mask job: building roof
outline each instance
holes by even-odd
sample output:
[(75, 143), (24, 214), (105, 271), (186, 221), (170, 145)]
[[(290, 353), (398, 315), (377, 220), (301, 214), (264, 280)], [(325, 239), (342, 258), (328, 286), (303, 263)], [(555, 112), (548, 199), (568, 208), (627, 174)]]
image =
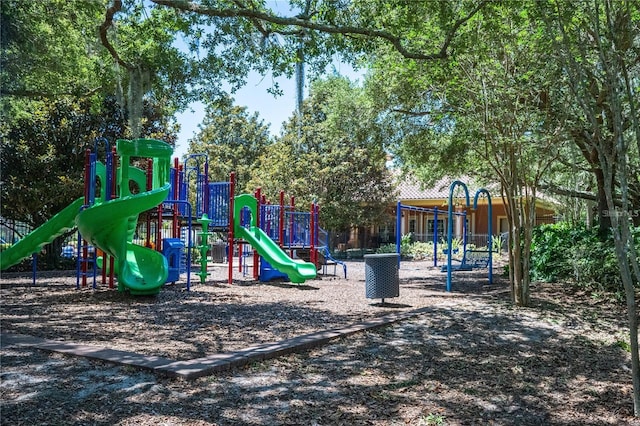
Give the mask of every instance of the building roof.
[[(424, 184), (418, 181), (414, 176), (408, 175), (402, 175), (398, 173), (395, 178), (398, 180), (397, 190), (398, 194), (398, 201), (411, 200), (448, 200), (450, 188), (450, 186), (454, 181), (458, 180), (465, 183), (469, 192), (469, 196), (473, 197), (476, 190), (480, 188), (474, 184), (473, 180), (467, 176), (457, 178), (443, 177), (431, 187), (427, 188)], [(545, 204), (548, 208), (555, 209), (558, 204), (556, 200), (543, 193), (539, 192), (536, 195), (538, 203)], [(484, 187), (489, 190), (494, 201), (499, 201), (499, 195), (498, 184), (494, 183)], [(460, 192), (457, 192), (456, 196), (460, 196)]]
[(469, 191), (469, 195), (473, 196), (475, 189), (469, 187), (470, 178), (466, 177), (458, 178), (443, 177), (431, 187), (427, 187), (422, 183), (417, 180), (414, 176), (408, 175), (402, 176), (397, 174), (398, 182), (398, 200), (433, 200), (448, 199), (451, 185), (454, 181), (459, 180), (463, 182), (467, 185)]
[(450, 182), (442, 180), (432, 187), (428, 188), (411, 176), (406, 176), (399, 181), (397, 189), (398, 189), (398, 199), (401, 200), (436, 199), (448, 199)]

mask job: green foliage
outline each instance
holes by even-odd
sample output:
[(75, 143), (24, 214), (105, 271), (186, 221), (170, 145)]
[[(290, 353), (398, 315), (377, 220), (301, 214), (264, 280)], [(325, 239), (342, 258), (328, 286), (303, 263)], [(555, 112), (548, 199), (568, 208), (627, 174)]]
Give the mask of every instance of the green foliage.
[(195, 246), (190, 249), (191, 261), (192, 265), (198, 264), (200, 262), (201, 258), (202, 257), (200, 248)]
[(0, 143), (0, 158), (2, 181), (1, 194), (4, 217), (24, 222), (33, 227), (39, 226), (83, 193), (83, 185), (84, 147), (92, 143), (87, 138), (86, 132), (95, 122), (89, 111), (90, 106), (86, 103), (76, 103), (63, 100), (57, 102), (47, 103), (29, 102), (28, 115), (15, 121), (5, 128), (5, 136)]
[(441, 426), (446, 424), (446, 420), (445, 419), (442, 415), (430, 413), (426, 416), (422, 416), (419, 421), (418, 425), (421, 426)]
[(261, 187), (268, 198), (277, 200), (280, 189), (296, 197), (296, 204), (307, 206), (314, 201), (321, 205), (320, 216), (321, 226), (326, 229), (335, 230), (347, 229), (351, 226), (367, 226), (386, 222), (389, 216), (388, 206), (395, 200), (391, 173), (385, 168), (386, 156), (383, 146), (384, 134), (376, 124), (376, 113), (371, 107), (361, 88), (342, 77), (332, 77), (317, 81), (312, 86), (309, 97), (304, 103), (301, 117), (294, 116), (286, 125), (285, 131), (281, 138), (264, 153), (254, 169), (250, 184), (255, 187)]
[[(548, 282), (570, 281), (580, 287), (596, 293), (619, 293), (623, 290), (618, 263), (611, 234), (607, 236), (604, 240), (600, 238), (598, 228), (589, 229), (583, 226), (573, 226), (565, 221), (557, 224), (542, 225), (535, 228), (532, 246), (531, 271), (533, 279)], [(636, 250), (640, 250), (640, 228), (634, 228), (634, 238)]]
[[(606, 192), (611, 190), (616, 198), (627, 197), (631, 211), (640, 208), (640, 175), (637, 171), (640, 167), (640, 123), (637, 118), (639, 106), (637, 93), (640, 55), (637, 17), (640, 12), (640, 4), (636, 1), (618, 1), (612, 2), (597, 0), (586, 2), (564, 0), (555, 2), (540, 2), (530, 11), (541, 24), (539, 34), (548, 41), (550, 63), (556, 68), (559, 78), (550, 79), (550, 107), (554, 112), (553, 116), (573, 146), (572, 152), (564, 154), (573, 168), (562, 167), (565, 163), (560, 161), (556, 168), (570, 174), (566, 186), (580, 190), (586, 188), (596, 196), (597, 220), (603, 233), (612, 225), (607, 209)], [(558, 173), (554, 173), (554, 180), (561, 184)], [(587, 171), (587, 183), (582, 171)], [(640, 225), (636, 218), (636, 226)]]
[(100, 83), (105, 70), (99, 66), (99, 41), (94, 30), (104, 15), (104, 2), (80, 0), (43, 0), (39, 1), (3, 0), (0, 10), (2, 36), (0, 38), (2, 48), (0, 74), (0, 84), (3, 94), (32, 97), (40, 96), (53, 98), (64, 94), (80, 96), (94, 90)]
[(556, 224), (546, 224), (534, 228), (533, 237), (531, 247), (531, 267), (530, 271), (532, 280), (551, 282), (572, 278), (574, 272), (571, 258), (575, 246), (584, 236), (587, 230), (583, 228), (575, 228), (571, 224), (564, 222)]
[(619, 293), (623, 293), (623, 287), (612, 235), (609, 233), (604, 241), (598, 237), (597, 228), (584, 233), (571, 251), (572, 261), (574, 272), (574, 282), (580, 287), (596, 292)]
[(397, 250), (396, 244), (388, 243), (390, 244), (385, 244), (380, 246), (376, 251), (377, 254), (384, 254), (397, 253), (396, 249)]
[[(451, 243), (451, 245), (453, 253), (457, 253), (461, 250), (463, 246), (463, 242), (461, 238), (452, 238)], [(439, 246), (442, 250), (446, 250), (447, 248), (447, 240), (443, 238), (440, 242)]]
[[(391, 2), (384, 0), (346, 1), (324, 0), (315, 1), (295, 0), (274, 2), (258, 1), (247, 2), (220, 0), (201, 1), (197, 8), (182, 0), (163, 0), (161, 6), (152, 5), (155, 1), (126, 0), (129, 13), (139, 4), (152, 6), (143, 8), (148, 16), (151, 10), (173, 8), (182, 19), (180, 29), (184, 34), (184, 41), (192, 51), (188, 73), (198, 77), (199, 90), (210, 93), (216, 86), (214, 77), (205, 85), (207, 75), (230, 80), (234, 88), (241, 84), (245, 75), (252, 69), (265, 76), (269, 72), (276, 77), (283, 75), (292, 77), (300, 50), (311, 75), (322, 74), (338, 55), (355, 64), (360, 60), (368, 61), (368, 55), (381, 46), (392, 50), (399, 49), (406, 55), (423, 59), (434, 59), (443, 56), (442, 45), (450, 34), (458, 29), (453, 23), (469, 15), (477, 6), (476, 2), (461, 1)], [(273, 93), (282, 92), (275, 82), (272, 88)]]
[(410, 246), (409, 252), (412, 258), (416, 260), (420, 260), (429, 259), (433, 257), (434, 246), (432, 242), (426, 242), (416, 241)]
[(234, 105), (232, 97), (224, 97), (208, 106), (205, 118), (196, 137), (189, 142), (189, 153), (204, 153), (208, 155), (209, 164), (213, 166), (209, 168), (209, 178), (211, 182), (228, 181), (230, 172), (235, 171), (239, 191), (253, 193), (256, 187), (250, 187), (248, 183), (258, 158), (270, 149), (271, 139), (268, 126), (255, 114), (250, 115), (245, 107)]
[(500, 253), (502, 250), (505, 243), (505, 239), (502, 234), (498, 234), (493, 236), (492, 237), (492, 251), (496, 253)]
[(622, 349), (623, 350), (628, 353), (631, 353), (631, 346), (628, 340), (624, 338), (619, 338), (615, 341), (615, 345)]
[(401, 242), (400, 251), (401, 257), (405, 258), (410, 256), (411, 254), (412, 240), (412, 233), (410, 232), (401, 236)]
[[(432, 258), (434, 249), (433, 242), (422, 242), (420, 241), (412, 242), (412, 233), (402, 235), (401, 240), (401, 257), (406, 259), (421, 260)], [(376, 251), (376, 253), (396, 253), (397, 248), (395, 244), (386, 244), (379, 247)]]

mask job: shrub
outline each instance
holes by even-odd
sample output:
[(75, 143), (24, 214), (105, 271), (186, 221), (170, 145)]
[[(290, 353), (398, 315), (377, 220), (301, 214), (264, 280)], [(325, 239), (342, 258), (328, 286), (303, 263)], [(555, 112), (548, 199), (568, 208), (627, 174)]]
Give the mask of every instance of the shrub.
[(588, 231), (583, 227), (572, 227), (567, 221), (555, 224), (545, 224), (534, 228), (531, 249), (531, 266), (530, 271), (532, 280), (550, 282), (572, 278), (574, 270), (572, 262), (573, 250), (574, 246), (581, 240)]
[(612, 237), (608, 237), (606, 241), (601, 241), (593, 231), (592, 235), (587, 235), (579, 242), (575, 246), (572, 251), (573, 256), (571, 260), (574, 270), (574, 279), (576, 284), (581, 287), (594, 291), (618, 292), (622, 290), (622, 284), (614, 244)]
[(496, 253), (501, 253), (505, 247), (506, 241), (506, 239), (505, 234), (497, 234), (493, 236), (492, 237), (492, 251)]
[(411, 255), (412, 237), (412, 233), (408, 233), (401, 236), (401, 240), (400, 251), (401, 258), (409, 258)]
[[(604, 240), (599, 239), (597, 228), (588, 229), (583, 226), (571, 226), (568, 222), (549, 225), (541, 225), (534, 230), (531, 255), (531, 274), (532, 280), (551, 282), (566, 280), (570, 280), (580, 287), (593, 292), (600, 292), (619, 293), (623, 290), (613, 238), (611, 234)], [(633, 230), (635, 250), (640, 253), (640, 227)]]
[[(410, 259), (421, 260), (431, 258), (433, 255), (434, 247), (433, 242), (420, 242), (422, 241), (411, 242), (411, 233), (402, 236), (401, 241), (401, 257), (404, 259)], [(381, 245), (375, 252), (381, 254), (386, 253), (396, 253), (397, 249), (396, 244), (390, 244)]]
[(412, 244), (409, 249), (409, 253), (414, 259), (419, 260), (430, 258), (433, 256), (434, 247), (433, 242), (419, 242), (419, 241)]
[(390, 244), (385, 244), (379, 247), (376, 251), (376, 253), (381, 254), (396, 253), (396, 244), (388, 243)]

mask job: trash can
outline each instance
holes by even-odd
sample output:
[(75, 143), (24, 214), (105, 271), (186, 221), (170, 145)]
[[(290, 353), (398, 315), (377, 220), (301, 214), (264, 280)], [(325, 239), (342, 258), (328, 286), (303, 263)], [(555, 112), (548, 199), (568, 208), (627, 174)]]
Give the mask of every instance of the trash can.
[(366, 297), (370, 299), (381, 299), (384, 304), (384, 298), (399, 297), (399, 254), (395, 253), (375, 254), (364, 255), (365, 269)]
[(185, 247), (184, 242), (177, 238), (167, 238), (163, 240), (163, 249), (162, 254), (167, 258), (168, 266), (168, 276), (166, 282), (174, 282), (179, 280), (180, 276), (180, 264), (182, 255), (182, 251)]

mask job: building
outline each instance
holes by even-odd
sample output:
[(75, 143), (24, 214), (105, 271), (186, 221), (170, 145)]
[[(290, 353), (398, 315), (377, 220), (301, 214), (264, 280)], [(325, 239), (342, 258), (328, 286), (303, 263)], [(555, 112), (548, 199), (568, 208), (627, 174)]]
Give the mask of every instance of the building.
[[(433, 241), (434, 237), (440, 242), (446, 239), (448, 224), (448, 204), (451, 183), (458, 180), (464, 183), (468, 190), (470, 207), (466, 208), (466, 201), (462, 187), (458, 184), (452, 198), (454, 205), (454, 219), (453, 226), (454, 238), (462, 239), (463, 234), (467, 236), (467, 242), (478, 247), (485, 246), (488, 238), (489, 218), (488, 199), (482, 191), (478, 196), (477, 208), (473, 209), (475, 194), (481, 188), (474, 185), (469, 178), (453, 179), (443, 178), (432, 187), (426, 188), (413, 178), (405, 176), (397, 185), (397, 198), (402, 207), (400, 221), (397, 220), (397, 205), (390, 206), (389, 221), (373, 229), (353, 228), (348, 242), (339, 248), (363, 248), (372, 249), (384, 244), (395, 243), (396, 239), (398, 223), (400, 224), (400, 235), (410, 234), (413, 241)], [(508, 232), (508, 221), (505, 206), (498, 189), (487, 188), (491, 196), (492, 212), (491, 228), (494, 236)], [(553, 223), (556, 219), (556, 209), (554, 203), (550, 200), (540, 197), (536, 202), (536, 224)]]

